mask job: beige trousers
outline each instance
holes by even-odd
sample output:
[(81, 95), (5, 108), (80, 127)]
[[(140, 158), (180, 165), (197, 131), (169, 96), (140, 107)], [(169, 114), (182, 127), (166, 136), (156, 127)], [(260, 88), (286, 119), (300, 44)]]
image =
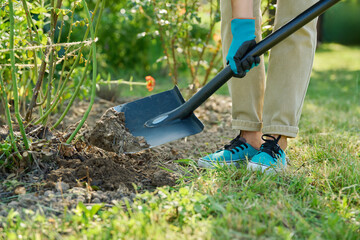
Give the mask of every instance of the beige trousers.
[[(250, 70), (243, 79), (233, 78), (228, 82), (230, 94), (232, 98), (232, 127), (235, 129), (251, 131), (261, 131), (265, 134), (278, 134), (290, 137), (296, 137), (298, 130), (298, 126), (302, 108), (310, 77), (316, 45), (316, 28), (317, 18), (271, 49), (269, 57), (269, 62), (266, 83), (265, 80), (265, 70), (263, 58), (258, 66)], [(317, 0), (278, 0), (274, 28), (277, 29), (292, 19), (310, 6), (317, 2)], [(221, 0), (221, 30), (223, 57), (224, 65), (226, 64), (226, 56), (232, 41), (231, 26), (232, 13), (231, 4), (231, 0)], [(254, 6), (254, 16), (256, 19), (256, 41), (261, 41), (261, 0), (253, 0)]]

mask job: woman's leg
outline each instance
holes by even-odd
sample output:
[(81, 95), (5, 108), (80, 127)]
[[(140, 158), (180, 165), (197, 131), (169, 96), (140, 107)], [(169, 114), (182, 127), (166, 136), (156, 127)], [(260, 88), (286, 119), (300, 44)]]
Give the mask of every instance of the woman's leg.
[[(229, 90), (232, 100), (232, 125), (233, 129), (242, 130), (242, 136), (246, 139), (248, 143), (256, 148), (259, 148), (261, 144), (261, 140), (262, 116), (264, 95), (265, 75), (264, 59), (261, 56), (261, 61), (259, 65), (255, 67), (243, 78), (233, 78), (228, 82)], [(231, 27), (232, 14), (231, 1), (229, 0), (221, 0), (221, 26), (222, 48), (224, 66), (226, 66), (226, 57), (232, 40)], [(256, 19), (256, 40), (258, 43), (261, 39), (261, 23), (262, 19), (261, 10), (261, 0), (254, 0), (253, 4), (254, 8), (254, 16)]]
[[(232, 124), (234, 129), (253, 131), (261, 131), (262, 123), (262, 114), (264, 89), (265, 75), (265, 70), (263, 58), (261, 58), (261, 62), (258, 66), (253, 68), (244, 78), (233, 78), (228, 82), (230, 94), (232, 98)], [(231, 2), (230, 0), (221, 0), (221, 27), (222, 49), (224, 67), (226, 64), (226, 57), (232, 41), (231, 26), (232, 15)], [(254, 0), (254, 16), (256, 19), (256, 40), (257, 42), (261, 40), (261, 12), (260, 8), (261, 0)]]
[[(315, 19), (290, 36), (282, 42), (272, 48), (270, 53), (264, 102), (263, 119), (263, 128), (262, 130), (264, 134), (275, 134), (290, 137), (296, 137), (298, 130), (298, 126), (302, 108), (309, 82), (312, 69), (314, 55), (316, 47), (317, 35), (316, 27), (317, 19)], [(275, 29), (279, 28), (316, 2), (318, 0), (308, 0), (304, 1), (292, 0), (277, 0), (277, 10), (275, 20)]]
[[(270, 53), (263, 112), (263, 126), (262, 130), (264, 134), (263, 138), (265, 142), (261, 147), (260, 151), (251, 159), (248, 165), (248, 169), (267, 171), (275, 171), (273, 169), (286, 168), (287, 163), (284, 151), (287, 145), (287, 137), (296, 137), (298, 130), (298, 125), (304, 100), (306, 93), (310, 77), (316, 45), (316, 24), (317, 20), (314, 20), (271, 49)], [(293, 18), (316, 2), (316, 0), (308, 0), (304, 1), (294, 0), (277, 0), (277, 10), (275, 18), (275, 30), (282, 26)]]

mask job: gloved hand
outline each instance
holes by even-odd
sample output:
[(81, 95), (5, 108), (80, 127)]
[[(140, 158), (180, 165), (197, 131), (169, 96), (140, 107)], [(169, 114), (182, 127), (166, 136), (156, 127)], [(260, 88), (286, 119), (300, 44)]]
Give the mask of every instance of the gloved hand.
[(233, 19), (231, 22), (231, 29), (233, 37), (231, 45), (226, 58), (227, 62), (230, 66), (233, 72), (235, 77), (244, 77), (249, 70), (253, 67), (258, 65), (260, 61), (260, 57), (254, 57), (250, 56), (241, 63), (241, 59), (247, 52), (251, 48), (256, 44), (255, 39), (255, 19)]

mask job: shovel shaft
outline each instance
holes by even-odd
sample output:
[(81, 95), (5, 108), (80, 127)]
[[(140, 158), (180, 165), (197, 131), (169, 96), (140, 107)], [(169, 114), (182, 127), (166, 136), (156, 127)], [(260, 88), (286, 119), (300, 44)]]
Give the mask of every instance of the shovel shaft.
[[(187, 117), (223, 85), (233, 76), (233, 73), (230, 66), (228, 65), (221, 71), (209, 82), (195, 94), (186, 102), (177, 108), (169, 112), (162, 114), (159, 116), (146, 122), (146, 127), (157, 127), (171, 121), (181, 120)], [(280, 28), (258, 43), (242, 58), (242, 61), (249, 56), (260, 56), (269, 50), (274, 46), (324, 12), (329, 8), (341, 0), (321, 0), (302, 13)]]
[[(302, 27), (321, 14), (340, 0), (321, 0), (309, 8), (279, 29), (271, 34), (266, 38), (261, 41), (250, 50), (243, 58), (244, 60), (249, 56), (259, 56), (263, 54), (277, 44)], [(189, 115), (205, 101), (223, 85), (234, 75), (229, 65), (220, 72), (207, 84), (202, 88), (186, 102), (175, 111), (172, 113), (177, 115), (177, 117), (185, 117)]]

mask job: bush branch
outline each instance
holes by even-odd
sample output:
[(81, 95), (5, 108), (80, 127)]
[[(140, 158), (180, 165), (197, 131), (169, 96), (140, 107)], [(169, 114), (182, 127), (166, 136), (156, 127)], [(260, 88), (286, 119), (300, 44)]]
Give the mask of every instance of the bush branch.
[[(73, 139), (81, 128), (85, 122), (91, 110), (94, 103), (96, 92), (96, 88), (97, 68), (96, 49), (96, 45), (95, 40), (92, 44), (92, 65), (93, 67), (92, 72), (93, 70), (92, 78), (91, 97), (89, 106), (82, 119), (74, 131), (71, 135), (67, 140), (68, 145)], [(94, 41), (96, 35), (91, 19), (89, 11), (85, 0), (82, 0), (86, 13), (88, 18), (91, 37)], [(104, 8), (105, 2), (105, 1), (106, 0), (102, 1), (100, 12), (98, 17), (97, 26), (98, 25), (100, 21), (102, 13)], [(102, 0), (98, 0), (99, 3)]]
[(24, 145), (26, 150), (29, 150), (29, 145), (24, 127), (21, 116), (20, 117), (19, 108), (18, 89), (16, 76), (15, 57), (13, 47), (14, 49), (14, 15), (13, 4), (12, 0), (9, 0), (10, 21), (10, 47), (13, 51), (10, 51), (10, 58), (12, 67), (11, 68), (11, 73), (13, 86), (14, 104), (15, 114), (20, 130), (21, 134), (23, 138)]

